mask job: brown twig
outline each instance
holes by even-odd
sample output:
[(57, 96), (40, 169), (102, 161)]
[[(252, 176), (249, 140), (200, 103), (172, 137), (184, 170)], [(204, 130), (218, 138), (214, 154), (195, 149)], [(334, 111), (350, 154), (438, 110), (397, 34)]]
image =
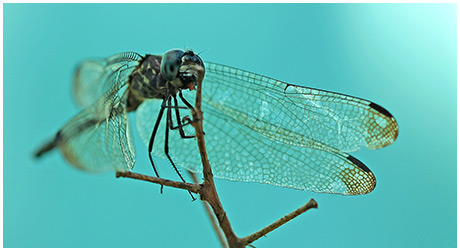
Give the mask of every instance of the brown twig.
[(243, 246), (246, 246), (263, 236), (264, 236), (270, 232), (281, 226), (291, 220), (303, 213), (312, 208), (317, 208), (318, 204), (317, 203), (314, 199), (309, 199), (311, 200), (301, 207), (283, 217), (271, 224), (256, 232), (241, 239)]
[(201, 185), (197, 184), (192, 184), (188, 183), (169, 180), (161, 178), (154, 177), (141, 174), (132, 172), (116, 172), (116, 178), (122, 177), (129, 178), (146, 181), (163, 185), (182, 189), (187, 190), (194, 193), (199, 194), (201, 189)]
[(202, 122), (203, 120), (203, 114), (201, 108), (201, 99), (202, 81), (204, 77), (204, 71), (203, 71), (197, 82), (197, 90), (195, 108), (192, 112), (194, 122), (195, 133), (200, 154), (203, 167), (203, 178), (204, 176), (203, 188), (200, 194), (202, 200), (207, 201), (212, 208), (222, 230), (227, 240), (229, 247), (243, 247), (239, 245), (239, 239), (233, 231), (228, 218), (223, 208), (217, 193), (210, 164), (207, 155), (205, 144)]
[[(201, 201), (204, 203), (202, 203), (208, 216), (215, 231), (221, 245), (221, 246), (225, 248), (228, 247), (225, 239), (221, 231), (214, 215), (208, 203)], [(189, 174), (192, 178), (195, 184), (198, 184), (199, 182), (195, 174), (189, 171), (188, 172)]]

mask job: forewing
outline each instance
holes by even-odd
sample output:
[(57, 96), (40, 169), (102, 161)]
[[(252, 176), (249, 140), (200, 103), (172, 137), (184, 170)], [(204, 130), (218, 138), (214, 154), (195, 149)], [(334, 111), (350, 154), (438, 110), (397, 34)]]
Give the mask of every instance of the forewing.
[[(372, 149), (377, 149), (391, 144), (396, 138), (398, 134), (398, 126), (393, 116), (381, 106), (366, 100), (342, 94), (293, 85), (267, 77), (231, 67), (207, 62), (206, 67), (206, 73), (203, 88), (203, 102), (239, 123), (253, 130), (274, 140), (297, 146), (319, 149), (325, 145), (346, 152), (356, 151), (362, 146)], [(203, 112), (207, 112), (203, 107)], [(213, 123), (211, 119), (208, 123)]]
[[(326, 146), (324, 146), (326, 150), (322, 150), (287, 144), (264, 136), (208, 104), (203, 102), (203, 123), (209, 160), (215, 177), (229, 180), (264, 183), (279, 186), (319, 192), (342, 194), (363, 194), (368, 193), (374, 189), (376, 183), (374, 175), (365, 165), (351, 156)], [(170, 133), (169, 146), (172, 157), (175, 163), (184, 168), (193, 172), (202, 173), (202, 168), (200, 157), (195, 139), (181, 139), (177, 130)], [(136, 122), (142, 139), (147, 146), (154, 123), (154, 119), (158, 113), (161, 101), (146, 101), (138, 108)], [(165, 119), (163, 119), (159, 131), (156, 136), (153, 151), (155, 155), (164, 158), (164, 135), (161, 128), (165, 128)], [(191, 125), (183, 128), (190, 133), (195, 133)], [(194, 95), (187, 95), (189, 100)], [(189, 114), (182, 111), (182, 115)]]
[(117, 54), (108, 58), (83, 61), (76, 69), (74, 77), (74, 95), (78, 104), (84, 107), (88, 106), (94, 103), (97, 99), (111, 88), (114, 86), (116, 79), (126, 79), (134, 68), (143, 57), (134, 52), (126, 52), (124, 53)]

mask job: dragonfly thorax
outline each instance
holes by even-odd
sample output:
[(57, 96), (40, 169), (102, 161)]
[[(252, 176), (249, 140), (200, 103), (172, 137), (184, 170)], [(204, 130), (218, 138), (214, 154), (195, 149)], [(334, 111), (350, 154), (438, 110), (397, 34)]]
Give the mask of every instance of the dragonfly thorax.
[(131, 74), (129, 81), (129, 93), (128, 104), (129, 110), (134, 110), (146, 99), (164, 99), (168, 93), (171, 95), (175, 95), (178, 91), (178, 89), (171, 86), (166, 79), (161, 76), (160, 66), (161, 64), (161, 56), (153, 55), (146, 55), (139, 63), (135, 70)]

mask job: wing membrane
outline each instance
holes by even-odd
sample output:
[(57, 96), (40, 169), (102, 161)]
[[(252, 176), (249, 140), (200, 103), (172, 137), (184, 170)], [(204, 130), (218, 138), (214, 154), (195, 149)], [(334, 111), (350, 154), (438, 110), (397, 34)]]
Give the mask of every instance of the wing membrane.
[[(311, 191), (342, 194), (364, 194), (372, 191), (376, 183), (375, 178), (371, 171), (360, 162), (349, 155), (338, 151), (327, 151), (285, 144), (263, 136), (251, 129), (203, 102), (205, 136), (209, 159), (215, 177), (235, 181), (264, 183), (279, 186)], [(170, 152), (175, 163), (188, 170), (198, 173), (202, 172), (200, 158), (195, 139), (182, 139), (177, 131), (172, 131), (169, 137)], [(160, 102), (150, 100), (144, 102), (139, 108), (137, 114), (137, 124), (141, 137), (145, 144), (148, 144), (151, 131), (153, 127), (154, 121), (146, 118), (152, 118), (152, 114), (158, 114)], [(154, 154), (159, 157), (164, 158), (164, 134), (158, 133), (155, 139)], [(159, 127), (164, 128), (165, 124), (164, 119)], [(189, 131), (193, 132), (193, 128), (187, 125)]]
[(304, 87), (293, 85), (253, 73), (230, 67), (212, 63), (206, 63), (206, 74), (203, 86), (203, 101), (221, 112), (260, 133), (275, 140), (294, 145), (315, 148), (321, 143), (345, 152), (356, 151), (362, 146), (372, 149), (377, 149), (391, 144), (396, 138), (398, 134), (398, 127), (395, 119), (383, 108), (369, 101), (342, 94)]
[[(355, 151), (364, 146), (370, 149), (377, 149), (391, 144), (398, 136), (398, 126), (392, 115), (379, 105), (363, 99), (337, 93), (293, 85), (270, 78), (227, 66), (206, 62), (206, 74), (203, 85), (202, 95), (204, 119), (203, 123), (209, 158), (215, 177), (238, 181), (249, 181), (318, 192), (345, 194), (364, 194), (373, 190), (376, 183), (374, 175), (362, 162), (344, 152)], [(171, 154), (175, 163), (192, 172), (201, 173), (201, 163), (195, 140), (191, 139), (180, 139), (178, 132), (171, 132), (169, 142)], [(154, 121), (152, 120), (158, 113), (160, 102), (154, 101), (145, 101), (139, 108), (137, 114), (137, 126), (144, 143), (148, 144)], [(163, 158), (164, 135), (158, 133), (155, 140), (154, 154)], [(195, 93), (184, 91), (184, 97), (193, 102)], [(184, 128), (193, 132), (191, 125)], [(160, 126), (165, 127), (164, 120)]]
[(126, 79), (142, 57), (138, 54), (134, 52), (126, 52), (114, 55), (108, 58), (89, 60), (83, 62), (77, 67), (74, 78), (74, 95), (78, 104), (84, 107), (90, 105), (98, 99), (102, 95), (111, 88), (115, 81), (115, 79)]
[(100, 118), (100, 113), (93, 110), (94, 106), (90, 106), (75, 117), (62, 128), (59, 135), (59, 141), (58, 146), (70, 163), (81, 169), (95, 172), (99, 172), (111, 170), (120, 171), (127, 171), (132, 169), (135, 161), (135, 152), (125, 109), (119, 100), (116, 100), (112, 110), (108, 110), (107, 118)]
[[(87, 107), (64, 126), (59, 132), (56, 139), (56, 144), (71, 163), (81, 169), (97, 172), (108, 170), (127, 171), (132, 169), (135, 161), (135, 151), (133, 146), (131, 134), (127, 118), (127, 82), (129, 74), (138, 63), (131, 61), (136, 58), (134, 54), (119, 54), (105, 60), (84, 62), (80, 67), (76, 82), (77, 98)], [(94, 71), (93, 77), (98, 71), (100, 76), (89, 79), (90, 71)], [(105, 65), (103, 71), (94, 64)]]

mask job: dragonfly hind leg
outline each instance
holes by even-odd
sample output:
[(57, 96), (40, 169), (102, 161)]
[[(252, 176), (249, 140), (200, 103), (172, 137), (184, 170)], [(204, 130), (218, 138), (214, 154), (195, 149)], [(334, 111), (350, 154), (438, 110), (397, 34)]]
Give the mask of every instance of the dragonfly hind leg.
[[(168, 142), (170, 126), (170, 122), (172, 122), (171, 113), (171, 96), (167, 96), (163, 101), (156, 121), (150, 138), (148, 150), (149, 158), (152, 166), (157, 177), (160, 177), (153, 160), (152, 153), (155, 136), (158, 130), (160, 122), (162, 118), (165, 109), (167, 109), (166, 129), (165, 138), (165, 154), (172, 165), (174, 169), (182, 181), (186, 182), (180, 173), (169, 154), (169, 147)], [(192, 198), (192, 200), (196, 200), (190, 191), (189, 192)], [(161, 185), (160, 192), (162, 193), (163, 189), (163, 185)]]
[[(161, 105), (161, 107), (156, 121), (154, 127), (149, 141), (148, 152), (149, 159), (153, 168), (155, 175), (159, 178), (160, 178), (159, 174), (156, 168), (153, 160), (152, 153), (155, 136), (157, 132), (158, 128), (164, 112), (164, 110), (166, 106), (166, 102), (169, 97), (165, 99), (164, 99)], [(164, 192), (163, 191), (163, 185), (161, 185), (160, 189), (160, 193)]]
[[(171, 129), (172, 125), (169, 123), (172, 123), (171, 113), (171, 109), (169, 108), (168, 108), (166, 124), (165, 141), (164, 151), (169, 161), (172, 165), (174, 169), (180, 178), (184, 183), (186, 182), (177, 168), (169, 154), (169, 143), (168, 145), (169, 137), (169, 130), (173, 130)], [(192, 201), (196, 200), (196, 199), (192, 194), (190, 191), (188, 191), (191, 197), (192, 197)], [(179, 128), (180, 133), (182, 131), (181, 135), (182, 137), (183, 130), (181, 125)], [(170, 98), (168, 101), (168, 105), (170, 105)]]

